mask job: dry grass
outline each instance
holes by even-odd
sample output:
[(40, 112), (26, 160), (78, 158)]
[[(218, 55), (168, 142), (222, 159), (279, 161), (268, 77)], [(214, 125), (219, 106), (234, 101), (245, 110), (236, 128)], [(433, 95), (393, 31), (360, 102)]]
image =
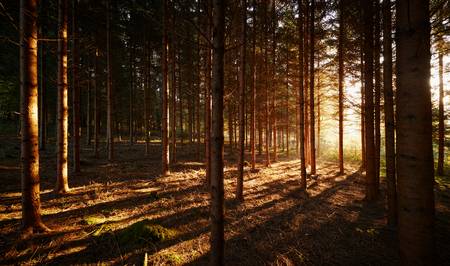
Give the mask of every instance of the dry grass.
[[(187, 160), (194, 157), (195, 148), (185, 144), (179, 151), (179, 163), (172, 167), (172, 175), (165, 177), (159, 177), (160, 162), (160, 151), (157, 144), (152, 144), (152, 156), (144, 157), (144, 146), (120, 144), (117, 148), (118, 157), (114, 163), (93, 159), (90, 148), (84, 147), (82, 155), (82, 174), (70, 178), (71, 192), (64, 196), (56, 196), (50, 191), (53, 187), (55, 163), (53, 150), (48, 151), (42, 155), (42, 205), (45, 223), (54, 231), (23, 241), (17, 239), (20, 222), (20, 176), (16, 159), (2, 160), (0, 171), (2, 183), (0, 190), (0, 242), (1, 264), (55, 264), (59, 265), (80, 264), (142, 264), (147, 253), (149, 265), (207, 264), (209, 248), (209, 194), (204, 184), (205, 176), (202, 163)], [(308, 180), (308, 194), (299, 192), (299, 161), (284, 158), (269, 169), (258, 165), (260, 171), (256, 173), (247, 172), (245, 176), (244, 203), (234, 201), (235, 172), (232, 162), (227, 162), (225, 171), (226, 251), (226, 264), (231, 265), (309, 265), (332, 264), (352, 265), (356, 264), (379, 265), (398, 264), (394, 231), (386, 227), (384, 204), (383, 200), (371, 205), (366, 205), (363, 200), (363, 182), (357, 168), (347, 167), (345, 176), (338, 176), (336, 166), (330, 163), (319, 163), (318, 178)], [(148, 239), (123, 243), (121, 236), (129, 226), (144, 219), (173, 230), (176, 235), (163, 241), (152, 241)], [(449, 192), (439, 189), (437, 198), (440, 262), (448, 261), (450, 249), (446, 239), (449, 235)]]

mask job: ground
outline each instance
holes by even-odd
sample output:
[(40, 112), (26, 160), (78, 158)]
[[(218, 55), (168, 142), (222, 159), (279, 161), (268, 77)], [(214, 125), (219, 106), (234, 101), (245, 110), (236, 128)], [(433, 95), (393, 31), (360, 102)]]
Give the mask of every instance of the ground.
[[(130, 145), (126, 143), (116, 144), (116, 160), (110, 164), (105, 158), (105, 151), (101, 150), (102, 159), (94, 159), (91, 146), (82, 146), (81, 174), (71, 175), (69, 180), (71, 191), (66, 195), (55, 195), (52, 190), (55, 182), (55, 151), (51, 148), (41, 154), (42, 209), (44, 223), (53, 230), (22, 241), (19, 236), (21, 210), (18, 138), (1, 138), (4, 153), (0, 163), (0, 264), (49, 264), (58, 265), (81, 264), (143, 264), (145, 256), (149, 265), (203, 265), (208, 263), (209, 247), (209, 195), (205, 183), (204, 164), (195, 160), (195, 145), (178, 145), (178, 162), (171, 166), (171, 175), (160, 178), (160, 145), (152, 142), (150, 156), (145, 156), (143, 144)], [(225, 235), (226, 241), (225, 256), (227, 265), (391, 265), (398, 264), (396, 234), (394, 229), (386, 226), (385, 187), (383, 182), (379, 201), (368, 205), (364, 200), (363, 179), (358, 165), (346, 165), (346, 175), (340, 176), (335, 163), (318, 160), (318, 176), (308, 179), (308, 191), (306, 195), (299, 190), (299, 160), (280, 155), (280, 160), (267, 169), (258, 163), (259, 171), (252, 173), (246, 168), (244, 191), (245, 201), (241, 203), (234, 200), (236, 180), (235, 163), (227, 156), (225, 172)], [(450, 223), (450, 185), (441, 177), (436, 185), (437, 251), (437, 262), (443, 265), (450, 260)], [(141, 230), (143, 223), (158, 234), (156, 238)]]

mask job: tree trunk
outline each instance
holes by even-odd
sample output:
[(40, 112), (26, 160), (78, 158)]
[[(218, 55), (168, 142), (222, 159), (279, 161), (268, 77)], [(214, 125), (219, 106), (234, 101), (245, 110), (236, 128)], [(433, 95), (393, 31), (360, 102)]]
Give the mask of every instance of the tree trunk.
[(339, 0), (339, 38), (338, 43), (338, 58), (339, 62), (338, 63), (339, 67), (338, 74), (338, 79), (339, 101), (339, 144), (338, 148), (339, 166), (339, 174), (344, 174), (344, 165), (343, 142), (343, 117), (344, 119), (343, 110), (343, 100), (344, 94), (343, 90), (344, 76), (344, 20), (344, 5), (343, 0)]
[(87, 54), (88, 56), (87, 61), (88, 67), (87, 65), (88, 71), (87, 83), (86, 102), (86, 145), (90, 146), (91, 144), (91, 120), (92, 122), (91, 113), (91, 98), (92, 74), (91, 69), (92, 65), (91, 64), (90, 52), (89, 50)]
[(213, 60), (212, 83), (212, 124), (211, 161), (211, 232), (210, 265), (224, 265), (224, 197), (223, 162), (223, 143), (224, 139), (223, 132), (223, 101), (224, 79), (224, 41), (225, 19), (225, 1), (213, 0), (213, 23), (214, 27), (213, 32)]
[(22, 202), (22, 228), (24, 235), (29, 235), (38, 231), (47, 231), (48, 229), (42, 222), (41, 218), (40, 195), (38, 136), (38, 68), (37, 57), (38, 45), (37, 10), (38, 0), (20, 0), (20, 76), (21, 122), (21, 180)]
[(245, 103), (246, 75), (245, 71), (246, 65), (246, 35), (247, 5), (246, 0), (240, 0), (241, 5), (240, 10), (241, 15), (240, 28), (240, 35), (239, 70), (239, 153), (238, 170), (238, 174), (236, 192), (236, 198), (239, 200), (243, 200), (243, 193), (244, 171), (244, 158), (245, 148), (244, 144), (245, 138)]
[(164, 6), (164, 11), (163, 36), (162, 69), (163, 82), (162, 87), (162, 123), (161, 127), (162, 141), (162, 175), (165, 176), (169, 174), (169, 144), (168, 140), (169, 126), (169, 111), (168, 100), (169, 96), (168, 79), (168, 61), (167, 63), (168, 55), (168, 26), (169, 20), (168, 0), (164, 0), (163, 4)]
[(368, 0), (362, 0), (362, 5), (364, 21), (364, 77), (365, 83), (364, 87), (365, 91), (365, 134), (366, 156), (366, 200), (370, 201), (374, 201), (378, 194), (378, 188), (376, 182), (374, 133), (374, 107), (373, 96), (374, 98), (373, 89), (373, 52), (374, 48), (373, 37), (373, 2)]
[(98, 59), (99, 53), (98, 48), (95, 49), (94, 60), (94, 81), (93, 85), (94, 93), (94, 152), (95, 158), (99, 159), (99, 141), (100, 121), (100, 94), (101, 92), (99, 84), (99, 72), (100, 74), (98, 63)]
[(310, 115), (310, 145), (311, 171), (312, 175), (316, 174), (316, 167), (315, 148), (316, 150), (315, 143), (315, 120), (314, 97), (314, 70), (315, 64), (314, 66), (315, 50), (315, 24), (314, 26), (315, 18), (315, 0), (311, 0), (311, 7), (310, 30), (310, 84), (309, 82), (310, 88), (309, 93), (310, 99), (309, 97)]
[[(47, 132), (47, 106), (46, 102), (47, 80), (47, 48), (45, 42), (41, 42), (39, 46), (40, 46), (39, 52), (40, 66), (40, 74), (39, 99), (39, 150), (46, 150)], [(42, 21), (39, 30), (39, 38), (43, 38), (44, 32), (44, 21)], [(40, 12), (43, 13), (42, 11), (44, 3), (41, 0), (41, 8)], [(41, 20), (47, 19), (46, 13), (44, 19)]]
[(107, 5), (106, 6), (106, 42), (107, 64), (107, 138), (108, 156), (108, 160), (111, 161), (114, 159), (114, 148), (113, 131), (112, 110), (113, 106), (112, 87), (112, 73), (111, 50), (111, 33), (110, 24), (111, 20), (110, 15), (111, 12), (110, 7), (110, 0), (106, 0)]
[(398, 221), (400, 256), (402, 265), (434, 265), (435, 256), (434, 219), (435, 213), (433, 185), (434, 187), (434, 166), (432, 144), (432, 122), (430, 81), (430, 30), (429, 1), (419, 0), (398, 0), (396, 4), (396, 68), (397, 94), (396, 101), (397, 111), (396, 115), (397, 143), (398, 205)]
[(380, 125), (381, 123), (380, 117), (381, 87), (381, 78), (380, 55), (380, 50), (381, 46), (380, 41), (381, 36), (380, 35), (381, 31), (380, 26), (380, 6), (379, 1), (374, 1), (375, 5), (375, 10), (374, 45), (374, 70), (375, 78), (374, 76), (375, 84), (375, 93), (374, 98), (375, 104), (374, 108), (375, 118), (375, 172), (375, 181), (378, 190), (379, 185), (380, 173), (380, 157), (381, 135)]
[(129, 101), (129, 144), (133, 146), (134, 140), (134, 90), (135, 82), (134, 84), (135, 74), (134, 76), (135, 68), (135, 45), (132, 38), (131, 37), (130, 44), (131, 48), (130, 55), (130, 80)]
[(75, 173), (80, 173), (80, 94), (78, 70), (80, 62), (79, 61), (79, 47), (78, 26), (77, 22), (78, 16), (78, 1), (72, 1), (72, 39), (73, 37), (72, 58), (73, 62), (72, 67), (72, 73), (73, 91), (72, 95), (73, 107), (73, 147), (73, 164)]
[(263, 12), (264, 24), (263, 28), (264, 34), (263, 32), (264, 39), (263, 44), (264, 42), (264, 79), (265, 85), (264, 83), (265, 89), (265, 155), (266, 159), (265, 166), (269, 168), (271, 164), (270, 159), (270, 113), (269, 109), (270, 107), (269, 90), (270, 90), (268, 82), (268, 77), (269, 73), (268, 66), (268, 38), (267, 34), (268, 30), (267, 26), (268, 22), (267, 16), (268, 17), (267, 11), (268, 7), (267, 8), (268, 3), (264, 1), (263, 8), (264, 8)]
[[(251, 168), (253, 172), (255, 168), (256, 160), (255, 146), (256, 138), (256, 36), (257, 32), (256, 27), (256, 10), (253, 10), (253, 27), (252, 50), (252, 56), (251, 75), (252, 83), (251, 94), (252, 92), (251, 99), (251, 124), (250, 135), (251, 157)], [(253, 0), (253, 8), (256, 9), (256, 0)]]
[(304, 49), (305, 45), (304, 34), (304, 20), (303, 5), (302, 0), (298, 0), (299, 12), (298, 24), (299, 30), (299, 87), (298, 91), (299, 97), (299, 140), (300, 162), (300, 186), (302, 190), (306, 191), (307, 184), (306, 183), (306, 173), (305, 150), (305, 125), (304, 121), (305, 119), (305, 115), (304, 84)]
[(393, 97), (392, 80), (392, 42), (391, 1), (389, 0), (383, 0), (383, 77), (384, 99), (385, 125), (385, 146), (386, 172), (387, 188), (388, 222), (389, 225), (393, 226), (397, 224), (397, 193), (396, 182), (395, 133)]
[[(206, 55), (205, 91), (205, 158), (204, 156), (205, 162), (206, 180), (208, 184), (210, 183), (211, 163), (211, 144), (210, 146), (211, 138), (211, 68), (212, 64), (211, 59), (211, 50), (210, 43), (212, 35), (210, 23), (207, 23), (206, 30), (208, 40), (207, 44)], [(210, 1), (208, 1), (207, 6), (207, 17), (209, 18), (211, 15), (212, 9), (210, 5)]]
[(67, 61), (67, 11), (68, 7), (67, 0), (59, 0), (58, 5), (58, 100), (57, 104), (58, 108), (57, 139), (57, 179), (55, 191), (58, 193), (64, 193), (69, 191), (68, 182), (68, 105), (68, 100)]
[(437, 48), (439, 49), (438, 53), (439, 69), (439, 110), (438, 119), (439, 123), (438, 128), (438, 159), (437, 174), (441, 176), (444, 175), (444, 154), (445, 136), (445, 132), (444, 109), (444, 95), (443, 68), (443, 52), (441, 48)]

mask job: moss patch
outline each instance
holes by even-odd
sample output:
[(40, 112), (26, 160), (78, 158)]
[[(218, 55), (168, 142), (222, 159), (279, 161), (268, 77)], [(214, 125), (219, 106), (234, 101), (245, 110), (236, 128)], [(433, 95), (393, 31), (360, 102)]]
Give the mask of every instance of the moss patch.
[(176, 230), (166, 228), (160, 225), (154, 224), (150, 220), (146, 219), (132, 224), (117, 234), (118, 240), (121, 245), (130, 244), (142, 244), (148, 242), (161, 242), (175, 237), (177, 233)]

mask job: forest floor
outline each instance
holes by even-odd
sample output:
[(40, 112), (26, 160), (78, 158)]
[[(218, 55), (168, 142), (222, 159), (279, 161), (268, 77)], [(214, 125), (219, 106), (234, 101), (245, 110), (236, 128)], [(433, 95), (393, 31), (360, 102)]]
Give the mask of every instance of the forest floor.
[[(41, 196), (43, 220), (52, 230), (21, 241), (19, 237), (21, 210), (19, 156), (19, 142), (17, 138), (1, 137), (0, 145), (4, 150), (0, 163), (0, 264), (48, 264), (55, 265), (90, 264), (141, 265), (147, 255), (149, 265), (203, 265), (208, 263), (209, 247), (209, 195), (205, 183), (204, 165), (195, 160), (195, 146), (184, 145), (178, 149), (178, 163), (171, 166), (171, 175), (160, 178), (160, 146), (156, 143), (152, 144), (150, 156), (146, 157), (143, 144), (130, 145), (123, 143), (116, 145), (116, 160), (110, 164), (106, 159), (95, 159), (92, 154), (92, 147), (83, 146), (81, 163), (82, 173), (70, 176), (69, 183), (72, 191), (66, 195), (55, 195), (52, 191), (55, 181), (55, 150), (49, 149), (41, 155)], [(225, 259), (228, 265), (398, 265), (396, 231), (386, 226), (385, 207), (385, 183), (382, 183), (380, 198), (376, 203), (368, 204), (364, 201), (363, 179), (357, 165), (346, 167), (346, 175), (340, 176), (335, 163), (318, 160), (318, 176), (308, 179), (308, 193), (303, 195), (299, 189), (299, 161), (280, 156), (280, 160), (267, 169), (258, 163), (259, 172), (252, 173), (246, 168), (243, 204), (234, 200), (236, 172), (234, 162), (227, 159), (225, 171)], [(438, 263), (444, 265), (450, 261), (450, 184), (448, 176), (436, 183), (436, 227)], [(150, 233), (141, 228), (150, 228)], [(150, 227), (135, 226), (145, 224)]]

